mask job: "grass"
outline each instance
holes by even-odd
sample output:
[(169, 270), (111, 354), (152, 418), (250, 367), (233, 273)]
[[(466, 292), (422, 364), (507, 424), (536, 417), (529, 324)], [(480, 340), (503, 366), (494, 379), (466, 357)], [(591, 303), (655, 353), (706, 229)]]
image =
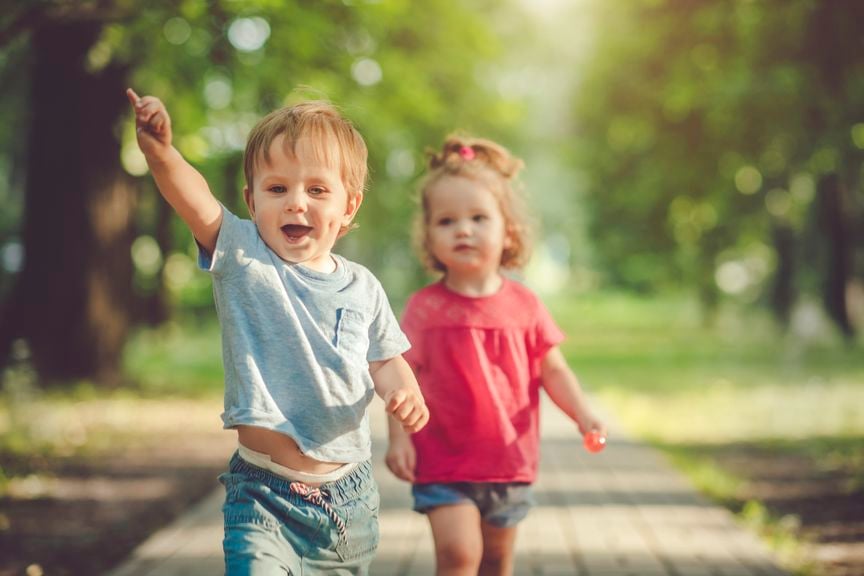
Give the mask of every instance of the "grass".
[(807, 343), (779, 335), (765, 315), (748, 311), (725, 312), (714, 327), (703, 327), (692, 304), (671, 300), (640, 300), (625, 296), (596, 297), (552, 300), (549, 304), (568, 336), (563, 348), (587, 389), (611, 407), (630, 431), (653, 441), (718, 442), (761, 439), (864, 435), (864, 355), (861, 345), (848, 347), (822, 342)]
[(155, 330), (141, 330), (132, 338), (125, 351), (125, 369), (136, 384), (137, 393), (144, 395), (180, 395), (186, 397), (209, 397), (222, 394), (223, 377), (219, 328), (214, 317), (213, 318), (203, 322), (180, 324), (171, 322)]

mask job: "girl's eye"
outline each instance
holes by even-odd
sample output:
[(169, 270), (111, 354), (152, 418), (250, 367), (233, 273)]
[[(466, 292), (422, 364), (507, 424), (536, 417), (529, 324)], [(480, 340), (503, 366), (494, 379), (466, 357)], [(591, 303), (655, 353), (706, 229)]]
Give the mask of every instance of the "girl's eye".
[(447, 226), (451, 224), (452, 224), (453, 220), (450, 218), (443, 218), (438, 221), (439, 226)]
[(485, 221), (488, 217), (485, 215), (479, 214), (472, 217), (473, 221), (478, 223), (481, 222)]
[(286, 190), (285, 186), (279, 185), (273, 185), (268, 188), (268, 191), (278, 194), (284, 193)]
[(314, 195), (320, 195), (325, 193), (326, 189), (322, 187), (317, 186), (309, 188), (309, 194)]

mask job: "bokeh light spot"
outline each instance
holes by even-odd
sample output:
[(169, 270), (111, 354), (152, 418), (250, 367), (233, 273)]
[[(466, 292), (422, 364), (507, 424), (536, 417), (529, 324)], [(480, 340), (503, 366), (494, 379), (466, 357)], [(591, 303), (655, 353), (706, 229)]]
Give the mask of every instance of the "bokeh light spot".
[(746, 195), (750, 195), (754, 194), (760, 190), (763, 181), (761, 173), (755, 167), (749, 166), (743, 166), (735, 173), (735, 185), (739, 192)]
[(248, 18), (239, 18), (233, 21), (228, 30), (228, 38), (230, 43), (238, 50), (242, 52), (252, 52), (257, 50), (264, 46), (270, 35), (271, 31), (270, 27), (267, 21), (260, 17), (252, 17)]
[(154, 238), (148, 235), (141, 235), (134, 240), (131, 249), (132, 260), (137, 270), (146, 276), (153, 276), (157, 274), (162, 264), (162, 255), (160, 247)]
[(383, 77), (383, 71), (377, 61), (369, 58), (363, 58), (356, 61), (352, 66), (351, 70), (352, 76), (359, 85), (366, 86), (371, 86), (380, 82)]
[(229, 80), (221, 76), (215, 76), (208, 80), (204, 87), (204, 96), (207, 103), (212, 109), (223, 109), (229, 106), (233, 97), (233, 89)]
[(765, 199), (766, 207), (769, 213), (776, 217), (781, 218), (788, 216), (792, 206), (792, 200), (790, 194), (785, 189), (779, 188), (773, 188), (767, 192)]
[(181, 45), (187, 42), (191, 36), (192, 29), (188, 22), (184, 19), (179, 17), (174, 17), (167, 20), (163, 28), (163, 34), (168, 42), (175, 45)]

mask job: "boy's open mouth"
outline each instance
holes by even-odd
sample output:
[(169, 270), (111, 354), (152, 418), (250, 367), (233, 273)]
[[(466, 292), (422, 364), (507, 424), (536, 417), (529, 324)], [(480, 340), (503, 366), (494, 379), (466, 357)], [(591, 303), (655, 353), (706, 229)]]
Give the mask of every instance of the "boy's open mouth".
[(312, 231), (312, 227), (298, 224), (289, 224), (281, 227), (283, 234), (290, 240), (298, 240), (304, 237)]

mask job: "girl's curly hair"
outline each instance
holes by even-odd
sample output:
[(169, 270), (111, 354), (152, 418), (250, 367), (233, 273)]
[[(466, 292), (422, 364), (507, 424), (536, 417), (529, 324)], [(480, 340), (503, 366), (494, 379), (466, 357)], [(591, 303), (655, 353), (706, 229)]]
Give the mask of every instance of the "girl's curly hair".
[(521, 268), (527, 261), (530, 254), (531, 232), (528, 217), (521, 194), (521, 187), (516, 179), (524, 164), (522, 160), (514, 156), (504, 147), (490, 140), (462, 135), (450, 135), (438, 151), (428, 150), (428, 171), (421, 183), (419, 193), (421, 209), (415, 221), (414, 233), (415, 243), (425, 265), (431, 270), (446, 271), (445, 267), (435, 257), (430, 248), (428, 240), (429, 214), (429, 191), (437, 182), (446, 177), (461, 177), (474, 180), (485, 187), (494, 195), (503, 216), (508, 242), (501, 256), (500, 267), (514, 269)]

